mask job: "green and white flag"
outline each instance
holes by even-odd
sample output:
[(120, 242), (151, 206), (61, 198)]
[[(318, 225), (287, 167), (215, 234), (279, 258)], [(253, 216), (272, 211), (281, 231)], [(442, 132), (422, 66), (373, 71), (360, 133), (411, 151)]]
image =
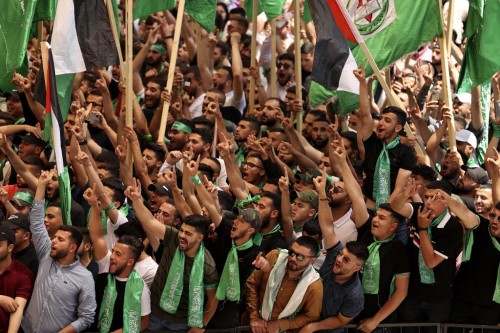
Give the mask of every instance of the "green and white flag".
[(176, 0), (136, 0), (135, 5), (133, 11), (133, 18), (136, 19), (138, 18), (142, 20), (146, 19), (149, 15), (157, 12), (170, 9), (176, 7)]

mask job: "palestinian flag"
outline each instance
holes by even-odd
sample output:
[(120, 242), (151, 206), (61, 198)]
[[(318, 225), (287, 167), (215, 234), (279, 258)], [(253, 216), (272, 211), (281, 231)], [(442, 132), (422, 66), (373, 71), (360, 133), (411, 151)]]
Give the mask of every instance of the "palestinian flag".
[(151, 14), (161, 11), (170, 9), (176, 7), (176, 0), (136, 0), (133, 10), (133, 16), (134, 20), (140, 18), (138, 19), (144, 20)]
[(59, 194), (61, 202), (61, 207), (63, 220), (67, 225), (71, 225), (71, 191), (66, 156), (62, 115), (60, 110), (56, 86), (54, 61), (51, 48), (49, 44), (44, 42), (45, 48), (42, 44), (42, 66), (41, 71), (43, 75), (45, 85), (45, 104), (46, 114), (50, 115), (52, 123), (52, 133), (53, 151), (55, 156), (57, 171), (59, 186)]
[(347, 41), (356, 42), (356, 36), (360, 38), (355, 28), (353, 29), (344, 15), (344, 11), (342, 11), (342, 4), (334, 0), (309, 0), (309, 5), (312, 17), (315, 25), (317, 37), (313, 67), (311, 78), (310, 98), (311, 104), (316, 105), (321, 103), (334, 94), (338, 96), (338, 103), (343, 113), (353, 111), (355, 107), (359, 104), (359, 83), (353, 73), (357, 66), (355, 59), (348, 45)]
[(103, 0), (67, 0), (58, 2), (51, 39), (51, 43), (53, 50), (53, 56), (56, 75), (81, 72), (94, 69), (118, 64), (119, 62), (107, 9)]

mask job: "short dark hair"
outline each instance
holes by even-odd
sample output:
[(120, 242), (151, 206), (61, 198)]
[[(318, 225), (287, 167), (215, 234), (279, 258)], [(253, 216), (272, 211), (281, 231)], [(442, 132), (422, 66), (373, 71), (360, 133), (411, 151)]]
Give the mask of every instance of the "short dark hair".
[(319, 245), (317, 241), (313, 238), (309, 236), (301, 236), (293, 242), (301, 246), (308, 248), (315, 258), (319, 252)]
[(47, 208), (52, 207), (59, 208), (61, 211), (61, 215), (62, 213), (62, 208), (61, 203), (56, 201), (53, 201), (48, 203)]
[(256, 117), (244, 117), (239, 121), (246, 121), (249, 123), (251, 130), (255, 130), (258, 133), (260, 129), (261, 125), (259, 121)]
[(190, 73), (192, 73), (197, 81), (199, 81), (201, 80), (201, 76), (199, 67), (197, 66), (190, 66), (188, 67), (187, 67), (182, 70), (182, 74), (185, 76)]
[(206, 128), (195, 128), (192, 132), (192, 134), (198, 134), (201, 138), (204, 144), (211, 144), (213, 140), (213, 131), (210, 130)]
[(76, 226), (81, 233), (82, 235), (82, 243), (85, 244), (87, 243), (91, 243), (90, 234), (89, 229), (85, 227), (81, 226)]
[(83, 236), (81, 232), (76, 226), (62, 225), (57, 229), (62, 231), (69, 232), (70, 234), (70, 238), (73, 243), (77, 245), (77, 248), (79, 248), (82, 242), (83, 238)]
[(227, 44), (219, 40), (216, 45), (215, 47), (220, 49), (221, 51), (221, 55), (226, 56), (227, 56), (229, 52), (229, 48)]
[(285, 112), (287, 108), (286, 109), (286, 105), (285, 102), (280, 99), (276, 97), (271, 97), (266, 100), (268, 101), (273, 100), (278, 101), (279, 105), (279, 109), (280, 108), (282, 112)]
[(233, 78), (233, 74), (232, 69), (230, 66), (223, 66), (220, 68), (226, 70), (228, 74), (227, 79), (227, 80), (231, 80), (232, 82)]
[(437, 179), (437, 172), (432, 168), (431, 167), (424, 164), (419, 164), (414, 167), (412, 171), (412, 175), (419, 176), (421, 176), (424, 180), (429, 181), (436, 181)]
[(129, 235), (139, 239), (143, 240), (147, 237), (142, 225), (132, 218), (128, 218), (128, 222), (121, 224), (114, 232), (115, 236), (119, 238), (125, 235)]
[(346, 247), (348, 251), (354, 255), (364, 263), (368, 258), (369, 257), (369, 253), (367, 248), (366, 245), (360, 242), (356, 241), (351, 241), (346, 243)]
[(217, 94), (218, 96), (219, 101), (217, 101), (221, 104), (224, 104), (226, 99), (226, 97), (225, 93), (221, 90), (215, 87), (211, 87), (207, 92), (211, 92)]
[(10, 125), (15, 123), (16, 120), (15, 120), (14, 116), (6, 112), (0, 112), (0, 119), (4, 120), (6, 121), (6, 125)]
[(293, 64), (295, 61), (295, 56), (292, 54), (288, 53), (284, 53), (278, 56), (278, 60), (287, 60), (292, 62)]
[(272, 205), (272, 210), (277, 210), (278, 212), (278, 218), (276, 219), (280, 220), (281, 218), (281, 195), (276, 194), (272, 192), (266, 191), (265, 191), (261, 193), (261, 198), (267, 198), (271, 199)]
[(307, 235), (312, 236), (318, 235), (321, 239), (322, 235), (322, 233), (318, 220), (314, 219), (310, 219), (306, 221), (303, 227), (303, 232), (307, 233)]
[(113, 191), (113, 195), (111, 199), (111, 200), (115, 202), (120, 202), (118, 203), (123, 204), (125, 200), (125, 196), (124, 191), (125, 191), (125, 187), (118, 178), (108, 178), (107, 179), (103, 179), (102, 182), (103, 186), (105, 186), (109, 188)]
[(116, 166), (119, 166), (120, 161), (115, 153), (105, 149), (102, 149), (100, 153), (96, 155), (94, 159), (96, 163), (97, 162), (102, 163), (112, 164)]
[(123, 235), (118, 238), (117, 243), (127, 245), (130, 250), (132, 254), (132, 256), (135, 262), (137, 262), (140, 256), (144, 249), (144, 246), (141, 240), (131, 235)]
[(446, 181), (434, 181), (427, 184), (426, 189), (438, 189), (443, 191), (449, 195), (453, 194), (452, 193), (452, 188), (450, 184)]
[(395, 211), (394, 211), (389, 203), (382, 203), (379, 205), (379, 209), (382, 209), (387, 211), (390, 212), (391, 216), (397, 220), (395, 221), (399, 224), (404, 222), (406, 218)]
[(25, 164), (36, 168), (38, 172), (42, 171), (44, 169), (45, 165), (44, 161), (38, 156), (34, 155), (30, 155), (22, 158), (22, 160)]
[(353, 150), (357, 150), (359, 151), (357, 140), (357, 134), (354, 132), (350, 131), (346, 131), (339, 134), (344, 139), (348, 141), (349, 141)]
[(101, 169), (107, 171), (111, 173), (111, 176), (106, 178), (116, 177), (117, 179), (120, 175), (120, 171), (119, 168), (115, 167), (117, 166), (109, 163), (103, 163), (97, 167), (97, 169)]
[(404, 126), (406, 124), (407, 120), (407, 114), (405, 111), (398, 107), (394, 106), (388, 106), (381, 112), (382, 114), (391, 113), (395, 115), (396, 115), (398, 125)]
[(150, 150), (154, 152), (156, 157), (159, 161), (163, 161), (165, 159), (165, 155), (166, 155), (165, 151), (162, 147), (162, 146), (157, 143), (153, 142), (147, 142), (144, 149), (146, 149)]
[(208, 219), (201, 215), (194, 214), (188, 216), (183, 219), (183, 224), (186, 224), (194, 228), (198, 232), (203, 235), (206, 235), (208, 231), (208, 227), (210, 223)]

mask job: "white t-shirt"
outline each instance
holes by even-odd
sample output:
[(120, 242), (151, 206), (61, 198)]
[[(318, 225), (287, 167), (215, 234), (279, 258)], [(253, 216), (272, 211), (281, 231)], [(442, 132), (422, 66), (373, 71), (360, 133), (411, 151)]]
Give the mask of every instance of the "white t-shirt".
[(111, 251), (116, 243), (118, 239), (114, 233), (118, 228), (121, 224), (128, 222), (128, 220), (126, 216), (125, 216), (120, 212), (118, 212), (118, 218), (116, 223), (112, 223), (110, 219), (108, 217), (107, 220), (107, 233), (104, 237), (106, 245), (109, 251)]

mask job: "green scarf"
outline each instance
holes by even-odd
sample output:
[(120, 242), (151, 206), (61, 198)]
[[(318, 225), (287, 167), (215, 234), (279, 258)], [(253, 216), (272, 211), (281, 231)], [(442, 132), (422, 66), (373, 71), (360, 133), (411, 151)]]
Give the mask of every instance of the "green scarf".
[(219, 300), (240, 301), (240, 284), (239, 273), (238, 256), (237, 252), (242, 251), (248, 249), (254, 245), (253, 241), (254, 240), (250, 239), (243, 244), (239, 246), (235, 246), (234, 239), (232, 242), (232, 247), (227, 257), (221, 276), (216, 294), (216, 298)]
[[(470, 260), (472, 249), (474, 242), (474, 238), (473, 229), (468, 229), (465, 236), (464, 243), (464, 247), (462, 257), (462, 262), (466, 262)], [(496, 285), (493, 296), (493, 301), (500, 304), (500, 263), (497, 270)], [(495, 248), (500, 252), (500, 244), (496, 238), (491, 233), (490, 229), (488, 228), (489, 235)]]
[[(144, 282), (140, 275), (133, 269), (127, 280), (125, 289), (123, 315), (123, 333), (134, 332), (140, 332), (141, 320), (141, 299)], [(104, 292), (102, 303), (99, 314), (98, 326), (100, 333), (109, 332), (112, 322), (115, 302), (117, 297), (116, 282), (115, 277), (108, 273), (107, 280), (108, 282)]]
[(378, 209), (379, 204), (386, 202), (390, 195), (391, 190), (390, 187), (390, 183), (391, 179), (390, 174), (390, 160), (389, 156), (388, 151), (396, 147), (400, 142), (400, 138), (398, 135), (392, 142), (387, 145), (383, 141), (383, 147), (381, 152), (377, 160), (374, 175), (374, 179), (373, 198), (375, 199), (376, 203), (375, 209)]
[(374, 238), (374, 242), (368, 246), (369, 256), (365, 263), (363, 272), (362, 281), (363, 290), (365, 294), (378, 294), (379, 290), (380, 268), (380, 259), (379, 250), (381, 245), (389, 242), (394, 239), (395, 235), (393, 234), (392, 236), (385, 240), (380, 241)]
[(244, 162), (246, 154), (247, 154), (248, 150), (248, 148), (241, 146), (236, 152), (236, 159), (238, 167), (240, 167), (243, 162)]
[[(191, 327), (203, 327), (204, 284), (203, 282), (204, 272), (205, 252), (203, 243), (202, 242), (194, 259), (192, 268), (190, 273), (188, 311), (188, 325)], [(177, 247), (169, 272), (166, 283), (161, 295), (160, 306), (166, 312), (173, 314), (177, 311), (184, 287), (183, 283), (184, 278), (185, 258), (185, 253)]]
[[(418, 255), (418, 259), (420, 278), (421, 283), (426, 284), (435, 284), (435, 279), (433, 269), (427, 267), (422, 254), (421, 248), (420, 246)], [(442, 221), (448, 213), (448, 209), (446, 209), (441, 215), (434, 219), (427, 229), (427, 232), (430, 240), (432, 241), (432, 234), (431, 229)]]
[(261, 198), (262, 197), (258, 194), (254, 196), (253, 197), (251, 193), (249, 193), (246, 199), (242, 200), (238, 199), (236, 199), (234, 204), (233, 207), (244, 208), (248, 205), (251, 204), (257, 204), (258, 202)]
[(265, 234), (264, 234), (260, 232), (256, 233), (253, 239), (254, 244), (260, 246), (262, 242), (264, 236), (271, 235), (280, 231), (281, 229), (281, 228), (280, 224), (277, 224), (271, 231)]

